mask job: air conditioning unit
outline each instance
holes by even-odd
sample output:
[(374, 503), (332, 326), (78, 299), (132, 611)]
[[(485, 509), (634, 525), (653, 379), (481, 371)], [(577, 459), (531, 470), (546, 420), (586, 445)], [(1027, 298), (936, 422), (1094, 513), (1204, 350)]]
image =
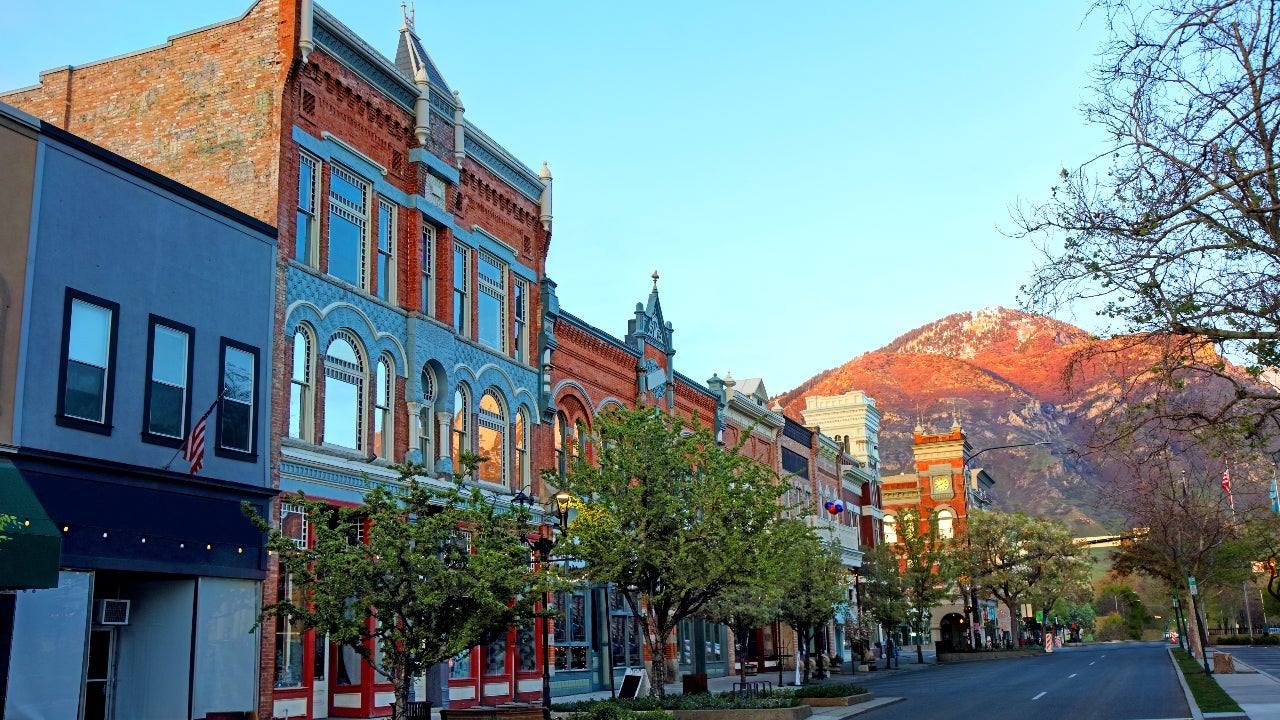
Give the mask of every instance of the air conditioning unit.
[(97, 606), (96, 623), (102, 625), (128, 625), (130, 614), (130, 600), (121, 599), (98, 600)]

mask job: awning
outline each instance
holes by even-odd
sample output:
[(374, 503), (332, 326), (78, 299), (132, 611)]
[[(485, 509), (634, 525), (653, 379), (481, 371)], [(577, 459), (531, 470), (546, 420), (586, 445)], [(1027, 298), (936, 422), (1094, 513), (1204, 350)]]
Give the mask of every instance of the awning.
[(0, 460), (0, 516), (7, 516), (12, 519), (0, 528), (0, 547), (0, 589), (33, 589), (57, 587), (61, 548), (61, 535), (19, 469), (7, 460)]

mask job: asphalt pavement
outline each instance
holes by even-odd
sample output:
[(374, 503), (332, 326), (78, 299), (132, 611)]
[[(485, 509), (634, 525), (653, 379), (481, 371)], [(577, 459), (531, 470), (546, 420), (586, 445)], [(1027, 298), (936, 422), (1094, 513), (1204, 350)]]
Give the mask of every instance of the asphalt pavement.
[[(1231, 654), (1236, 673), (1216, 673), (1214, 677), (1218, 683), (1240, 706), (1249, 720), (1280, 720), (1280, 646), (1215, 646), (1211, 652)], [(1224, 716), (1216, 714), (1206, 714), (1202, 716), (1207, 720)]]

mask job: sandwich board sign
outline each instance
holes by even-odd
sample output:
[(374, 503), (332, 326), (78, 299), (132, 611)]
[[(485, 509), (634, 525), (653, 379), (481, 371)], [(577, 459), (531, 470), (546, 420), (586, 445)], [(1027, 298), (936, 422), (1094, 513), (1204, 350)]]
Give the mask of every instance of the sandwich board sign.
[(618, 692), (618, 697), (624, 699), (632, 699), (638, 697), (642, 690), (644, 685), (647, 685), (646, 680), (645, 672), (643, 668), (629, 668), (624, 675), (622, 679), (622, 684)]

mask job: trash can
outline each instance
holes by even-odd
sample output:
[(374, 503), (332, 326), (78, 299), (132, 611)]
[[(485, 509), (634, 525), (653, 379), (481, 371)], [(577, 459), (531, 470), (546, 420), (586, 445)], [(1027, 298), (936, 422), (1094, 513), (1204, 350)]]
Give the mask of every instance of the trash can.
[(709, 692), (708, 687), (708, 674), (689, 673), (682, 676), (682, 690), (684, 694), (706, 694)]
[(407, 720), (430, 720), (431, 716), (431, 703), (428, 701), (408, 701), (406, 704), (406, 716)]

